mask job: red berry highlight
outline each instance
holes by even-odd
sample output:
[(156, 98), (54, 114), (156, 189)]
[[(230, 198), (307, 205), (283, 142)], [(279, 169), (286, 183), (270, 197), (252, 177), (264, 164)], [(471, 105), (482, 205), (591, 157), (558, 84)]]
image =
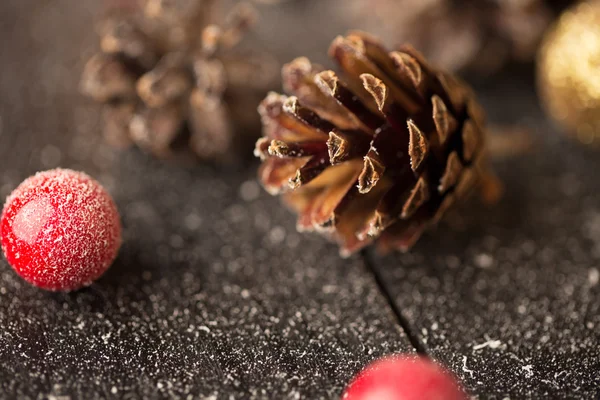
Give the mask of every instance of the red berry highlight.
[(56, 169), (38, 173), (22, 182), (6, 200), (0, 221), (0, 233), (2, 249), (9, 263), (21, 277), (35, 286), (52, 291), (70, 291), (89, 285), (106, 271), (115, 259), (121, 243), (121, 226), (118, 212), (113, 200), (104, 188), (96, 181), (84, 173), (66, 169)]
[(435, 363), (423, 357), (392, 356), (375, 361), (362, 371), (348, 386), (342, 398), (344, 400), (464, 400), (469, 399), (451, 374)]

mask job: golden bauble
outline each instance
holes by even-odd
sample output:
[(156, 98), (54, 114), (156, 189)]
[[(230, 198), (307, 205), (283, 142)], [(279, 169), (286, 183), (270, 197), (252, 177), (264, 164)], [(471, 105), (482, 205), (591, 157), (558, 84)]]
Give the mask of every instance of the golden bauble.
[(559, 124), (583, 143), (600, 145), (600, 1), (596, 0), (582, 3), (575, 6), (563, 13), (555, 25), (546, 35), (538, 57), (538, 86), (541, 99), (546, 110)]

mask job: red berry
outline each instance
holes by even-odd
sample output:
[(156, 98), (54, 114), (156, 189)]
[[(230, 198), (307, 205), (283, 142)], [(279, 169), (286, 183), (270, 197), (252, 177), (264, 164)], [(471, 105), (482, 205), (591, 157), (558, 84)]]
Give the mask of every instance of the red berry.
[(347, 388), (342, 399), (348, 400), (467, 400), (466, 394), (460, 387), (451, 374), (435, 363), (423, 357), (419, 358), (403, 356), (394, 356), (378, 360), (371, 364), (356, 377)]
[(0, 222), (0, 233), (2, 248), (8, 261), (18, 274), (30, 283), (43, 289), (69, 291), (89, 285), (106, 271), (116, 257), (121, 241), (121, 227), (118, 212), (112, 198), (100, 184), (86, 174), (66, 169), (57, 169), (38, 173), (20, 184), (7, 199)]

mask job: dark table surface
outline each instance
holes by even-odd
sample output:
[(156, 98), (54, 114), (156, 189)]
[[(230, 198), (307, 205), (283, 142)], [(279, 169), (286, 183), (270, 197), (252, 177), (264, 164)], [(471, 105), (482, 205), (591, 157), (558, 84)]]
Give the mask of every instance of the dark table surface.
[[(474, 202), (422, 239), (411, 253), (382, 256), (370, 251), (345, 260), (338, 257), (336, 247), (313, 236), (295, 233), (294, 217), (263, 191), (255, 181), (256, 162), (230, 166), (185, 166), (157, 161), (136, 150), (116, 151), (101, 143), (99, 109), (76, 91), (82, 66), (97, 47), (92, 25), (99, 9), (95, 1), (4, 0), (0, 5), (0, 192), (2, 198), (33, 172), (60, 166), (86, 171), (101, 181), (114, 196), (122, 215), (125, 241), (115, 265), (92, 287), (70, 294), (46, 293), (25, 284), (2, 259), (0, 263), (0, 397), (7, 398), (223, 398), (337, 398), (351, 377), (372, 359), (395, 352), (423, 352), (455, 371), (475, 398), (598, 398), (600, 392), (600, 190), (598, 153), (567, 140), (548, 123), (539, 109), (530, 73), (511, 71), (476, 84), (492, 122), (530, 127), (536, 143), (532, 151), (493, 162), (506, 187), (503, 202), (491, 209)], [(301, 41), (292, 48), (273, 37), (276, 24), (259, 27), (264, 44), (285, 59), (302, 54), (325, 56), (327, 42), (340, 26), (318, 24), (325, 42)], [(296, 22), (310, 12), (288, 4), (264, 13), (286, 29), (290, 37), (301, 38), (304, 27)]]

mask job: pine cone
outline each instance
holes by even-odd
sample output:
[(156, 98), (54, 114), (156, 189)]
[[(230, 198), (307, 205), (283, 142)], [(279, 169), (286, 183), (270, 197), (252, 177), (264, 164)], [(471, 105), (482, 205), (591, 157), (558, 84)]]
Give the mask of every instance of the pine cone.
[(256, 106), (275, 76), (275, 61), (263, 55), (245, 55), (231, 49), (239, 42), (256, 18), (253, 8), (247, 3), (238, 3), (231, 11), (222, 26), (214, 25), (214, 0), (141, 0), (137, 2), (129, 0), (122, 7), (112, 10), (100, 26), (101, 52), (91, 58), (84, 69), (81, 85), (82, 91), (104, 105), (104, 136), (112, 145), (125, 146), (132, 143), (160, 157), (170, 156), (179, 145), (184, 144), (202, 159), (220, 159), (244, 140), (238, 133), (258, 132), (259, 119), (242, 111)]
[(490, 73), (512, 60), (526, 62), (533, 60), (543, 34), (545, 30), (554, 18), (556, 8), (563, 7), (567, 0), (359, 0), (353, 0), (348, 8), (351, 19), (393, 41), (411, 43), (428, 57), (432, 63), (451, 71), (472, 70), (482, 73)]
[(425, 229), (438, 221), (451, 206), (473, 189), (485, 172), (484, 157), (483, 114), (470, 89), (450, 75), (435, 70), (411, 47), (388, 53), (378, 40), (364, 33), (358, 32), (334, 39), (329, 52), (340, 66), (346, 79), (301, 57), (283, 67), (284, 88), (291, 96), (270, 93), (258, 108), (263, 120), (264, 136), (256, 144), (255, 154), (263, 160), (259, 175), (265, 189), (272, 194), (282, 194), (286, 203), (299, 214), (298, 230), (314, 230), (339, 243), (342, 255), (348, 255), (377, 239), (381, 248), (407, 250), (415, 243)]

